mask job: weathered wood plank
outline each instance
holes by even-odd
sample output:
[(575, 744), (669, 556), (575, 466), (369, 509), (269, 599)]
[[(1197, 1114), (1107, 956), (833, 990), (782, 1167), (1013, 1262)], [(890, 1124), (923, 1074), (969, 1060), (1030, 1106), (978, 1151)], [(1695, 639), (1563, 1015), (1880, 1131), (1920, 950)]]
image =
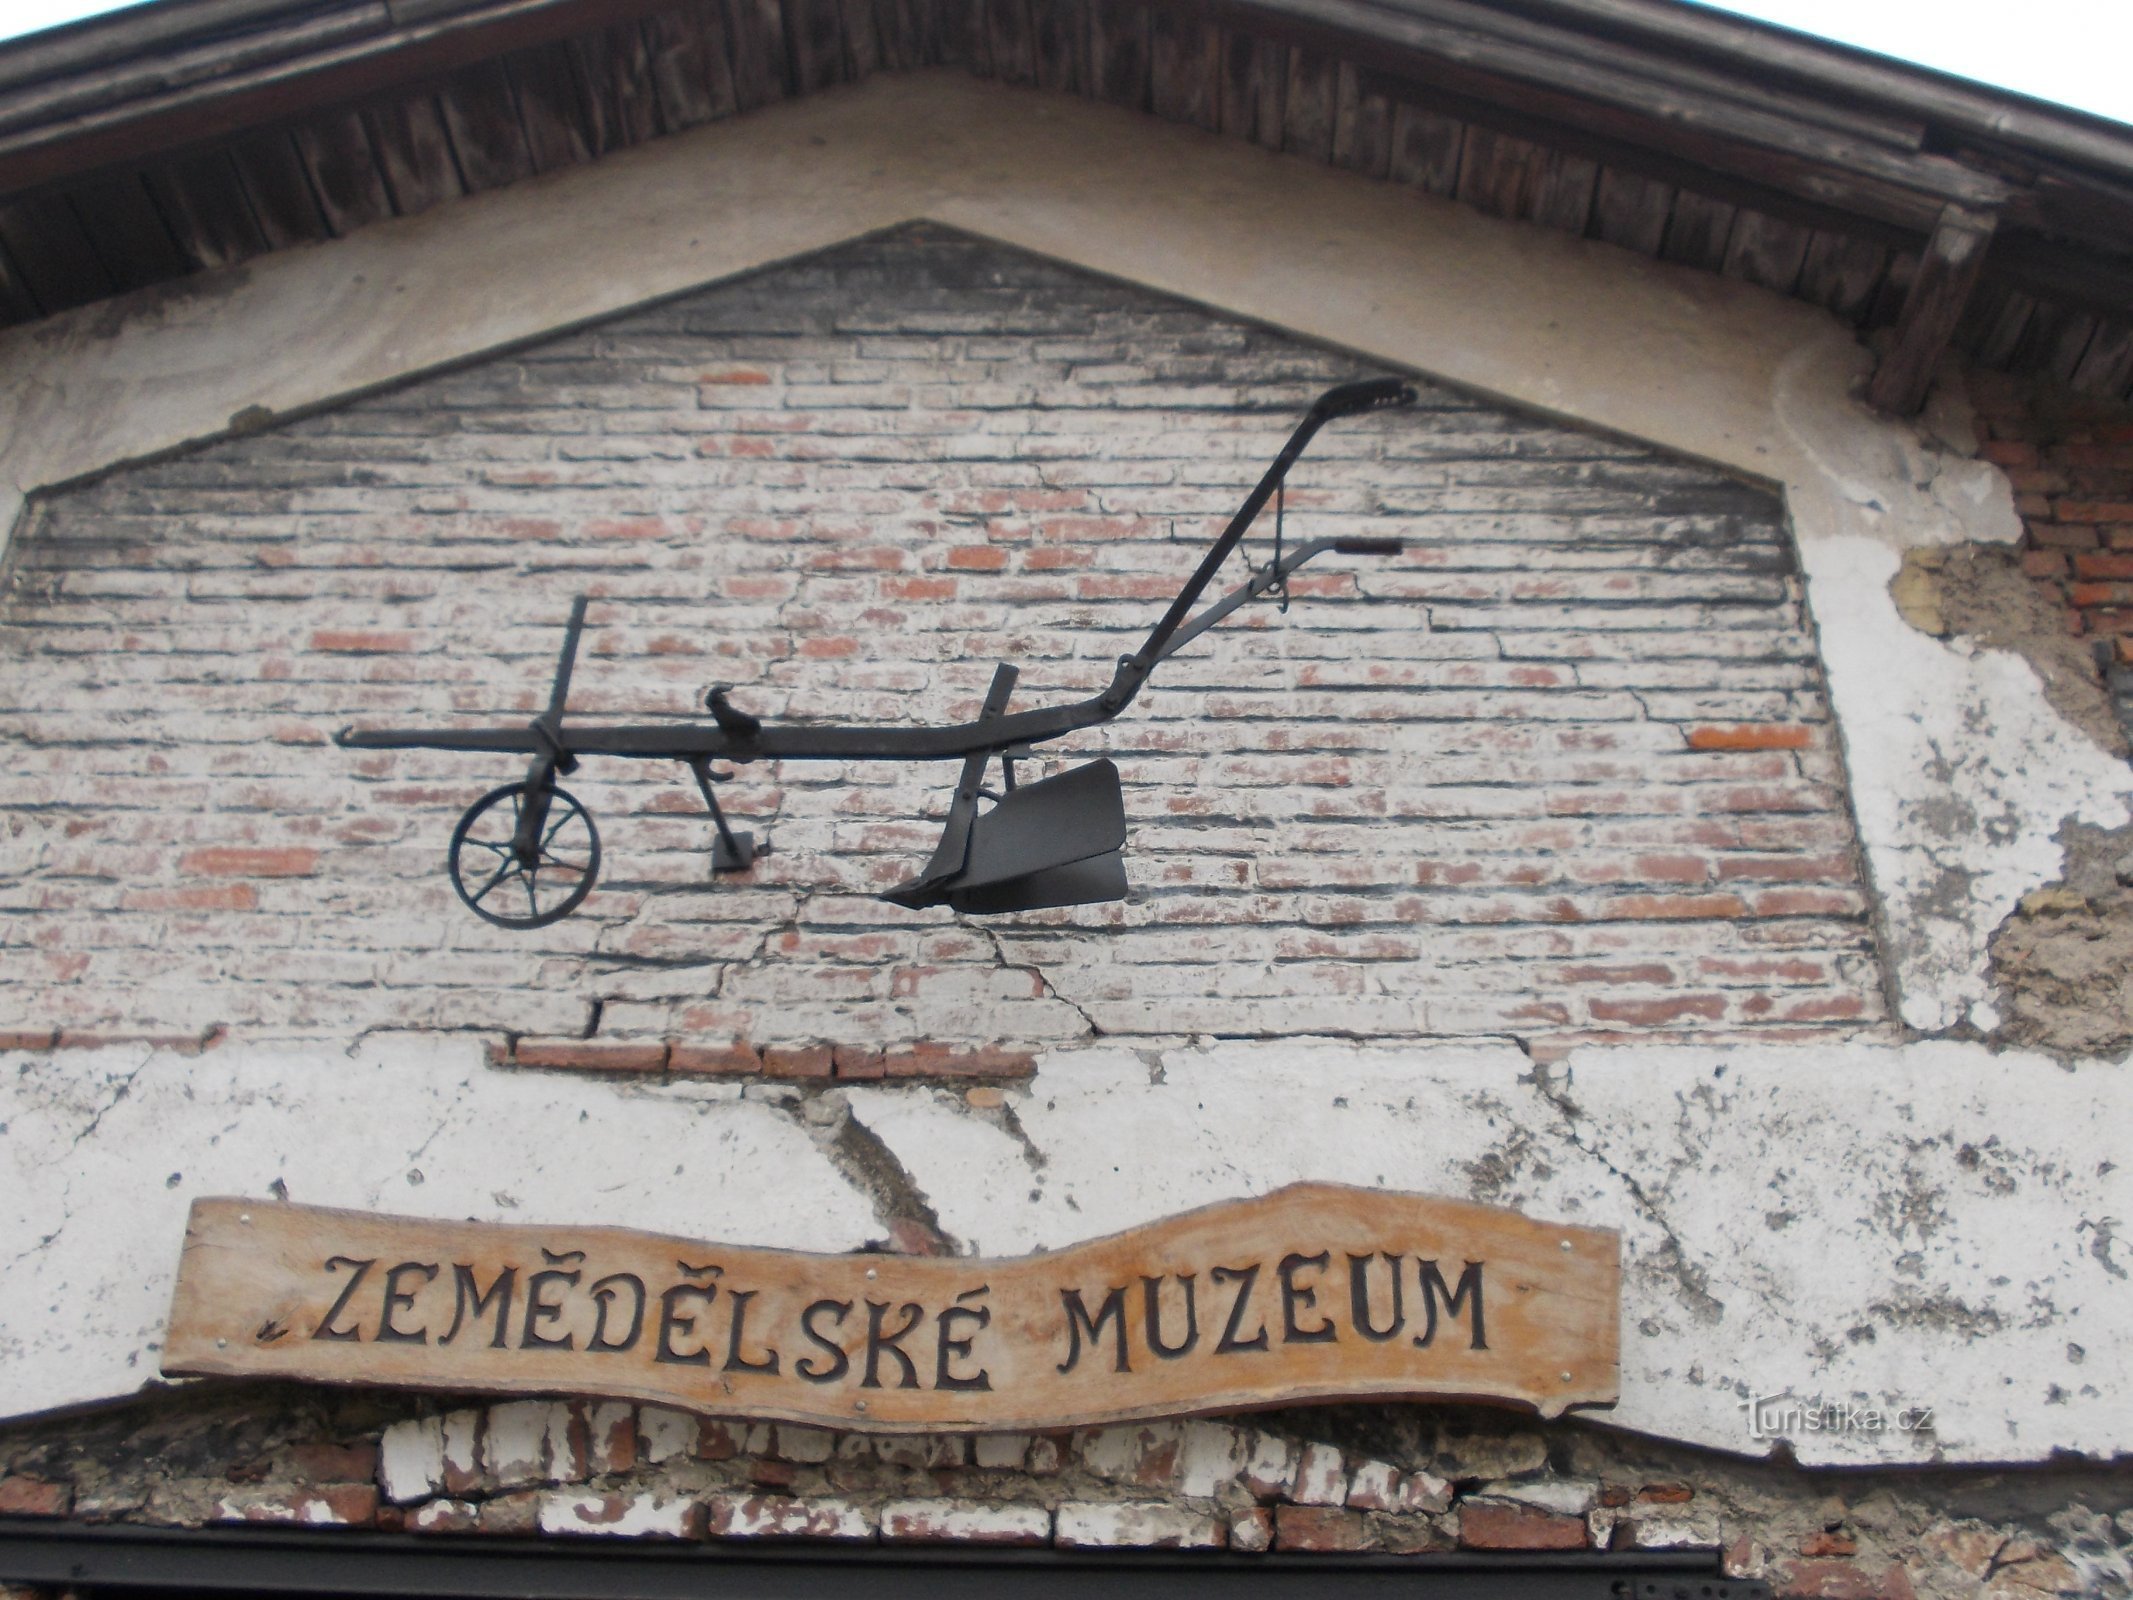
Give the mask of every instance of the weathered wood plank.
[(1283, 150), (1323, 162), (1330, 161), (1337, 122), (1338, 84), (1338, 61), (1328, 54), (1296, 47), (1291, 50), (1285, 100)]
[(1341, 62), (1338, 77), (1333, 162), (1340, 167), (1376, 178), (1386, 177), (1390, 165), (1392, 137), (1392, 104), (1373, 82), (1366, 81), (1353, 63)]
[(1542, 153), (1533, 143), (1475, 125), (1467, 130), (1455, 197), (1489, 215), (1516, 220), (1525, 214), (1538, 187)]
[(1038, 86), (1060, 92), (1086, 95), (1092, 91), (1089, 67), (1090, 25), (1085, 0), (1031, 0), (1030, 6)]
[(1414, 186), (1436, 195), (1450, 195), (1456, 186), (1465, 141), (1466, 125), (1453, 117), (1404, 102), (1395, 109), (1389, 178)]
[(2023, 291), (2011, 289), (2005, 292), (2003, 303), (1981, 330), (1973, 348), (1975, 360), (1982, 366), (2004, 370), (2012, 365), (2039, 307), (2038, 299)]
[(791, 63), (788, 79), (797, 94), (806, 95), (849, 79), (849, 67), (845, 57), (843, 16), (838, 0), (784, 0), (787, 40)]
[(1676, 194), (1660, 251), (1661, 258), (1710, 271), (1720, 270), (1726, 258), (1728, 242), (1739, 210), (1734, 205), (1683, 189)]
[(259, 226), (271, 250), (323, 239), (331, 236), (292, 138), (284, 130), (270, 130), (233, 142), (228, 151)]
[[(1867, 387), (1867, 401), (1878, 408), (1900, 415), (1912, 415), (1922, 405), (1936, 369), (1982, 271), (1995, 225), (1993, 217), (1952, 206), (1945, 210), (1921, 258), (1917, 276), (1906, 294), (1894, 344), (1878, 365)], [(2062, 376), (2071, 374), (2078, 350)]]
[(1598, 238), (1647, 255), (1656, 255), (1661, 247), (1675, 197), (1674, 187), (1615, 167), (1605, 167), (1600, 174), (1594, 200), (1593, 231)]
[(1613, 1405), (1619, 1392), (1620, 1238), (1614, 1231), (1547, 1222), (1467, 1202), (1307, 1182), (1030, 1257), (982, 1259), (765, 1250), (606, 1229), (426, 1221), (259, 1201), (208, 1199), (193, 1203), (161, 1363), (166, 1374), (266, 1377), (469, 1392), (605, 1394), (719, 1414), (797, 1421), (863, 1431), (1030, 1431), (1317, 1400), (1489, 1398), (1557, 1417), (1571, 1406)]
[(1091, 88), (1094, 98), (1143, 110), (1149, 106), (1151, 66), (1151, 19), (1147, 7), (1132, 0), (1089, 0)]
[(1213, 22), (1165, 7), (1153, 11), (1151, 31), (1151, 106), (1157, 116), (1213, 130), (1221, 125), (1220, 32)]
[(983, 0), (927, 0), (941, 42), (941, 60), (962, 65), (977, 76), (990, 76), (990, 44), (982, 13)]
[(195, 269), (209, 269), (232, 264), (263, 252), (267, 246), (226, 151), (215, 151), (172, 158), (148, 169), (145, 178), (185, 260)]
[(366, 107), (364, 117), (395, 211), (402, 215), (416, 214), (464, 192), (449, 135), (435, 97), (424, 93)]
[(1544, 151), (1539, 181), (1533, 195), (1528, 215), (1538, 224), (1582, 236), (1589, 224), (1599, 173), (1598, 162), (1557, 151)]
[(1037, 81), (1033, 21), (1026, 0), (979, 0), (980, 14), (986, 33), (991, 75), (1009, 84), (1030, 85)]
[(2043, 307), (2033, 319), (2025, 335), (2023, 351), (2016, 356), (2016, 369), (2041, 373), (2056, 383), (2069, 386), (2098, 329), (2099, 319), (2092, 313), (2068, 307)]
[(646, 24), (651, 70), (664, 125), (676, 131), (731, 115), (736, 108), (732, 70), (726, 46), (726, 16), (717, 0), (691, 0), (674, 10), (655, 14)]
[(1789, 296), (1799, 280), (1812, 231), (1793, 223), (1748, 208), (1737, 213), (1728, 241), (1722, 272)]
[(26, 198), (0, 206), (0, 239), (42, 312), (49, 315), (108, 296), (114, 289), (113, 281), (93, 247), (74, 210), (64, 195)]
[(2121, 395), (2133, 380), (2133, 324), (2099, 321), (2089, 345), (2072, 373), (2070, 384), (2077, 392), (2115, 396)]
[(40, 308), (5, 249), (4, 242), (0, 242), (0, 325), (14, 325), (37, 320), (41, 314)]
[(1887, 269), (1889, 250), (1875, 241), (1828, 230), (1815, 230), (1809, 244), (1796, 290), (1800, 296), (1822, 306), (1848, 321), (1860, 319), (1870, 306), (1879, 283)]
[(1221, 132), (1277, 150), (1281, 146), (1285, 114), (1284, 101), (1288, 71), (1287, 46), (1234, 28), (1224, 36)]
[(588, 113), (568, 45), (560, 43), (517, 52), (503, 58), (535, 170), (547, 173), (591, 160), (594, 150)]
[(731, 71), (738, 107), (745, 112), (786, 97), (788, 89), (784, 15), (779, 0), (726, 0), (727, 14), (726, 36), (731, 56)]
[(453, 146), (458, 169), (467, 192), (477, 193), (507, 185), (530, 175), (535, 169), (508, 76), (500, 61), (489, 61), (456, 73), (439, 88), (438, 105)]
[(363, 119), (353, 111), (340, 111), (317, 118), (294, 129), (295, 140), (328, 225), (336, 235), (343, 235), (393, 214), (392, 199)]
[(913, 70), (932, 61), (926, 38), (926, 17), (932, 9), (920, 0), (874, 0), (874, 24), (880, 65), (884, 70), (899, 71)]
[(90, 180), (70, 193), (92, 247), (120, 293), (185, 274), (189, 267), (139, 173), (123, 172)]
[(881, 69), (883, 58), (878, 12), (874, 0), (839, 0), (847, 64), (852, 81), (863, 81)]
[(635, 24), (623, 24), (577, 37), (567, 44), (585, 109), (587, 142), (594, 157), (658, 137), (661, 129), (657, 87), (652, 76), (650, 54), (643, 29)]

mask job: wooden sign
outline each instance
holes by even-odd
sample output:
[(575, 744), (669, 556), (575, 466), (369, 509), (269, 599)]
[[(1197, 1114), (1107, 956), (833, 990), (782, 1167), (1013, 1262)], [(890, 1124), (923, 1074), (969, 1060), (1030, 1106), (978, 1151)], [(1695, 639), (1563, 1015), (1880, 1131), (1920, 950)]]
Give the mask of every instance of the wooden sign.
[(258, 1201), (204, 1198), (193, 1205), (163, 1360), (166, 1374), (256, 1376), (461, 1391), (622, 1396), (702, 1412), (870, 1430), (1037, 1431), (1101, 1422), (1360, 1397), (1483, 1399), (1524, 1404), (1551, 1418), (1572, 1405), (1612, 1405), (1618, 1390), (1619, 1238), (1612, 1230), (1570, 1227), (1459, 1201), (1303, 1183), (1259, 1199), (1224, 1203), (1047, 1254), (997, 1259), (815, 1254), (724, 1246), (620, 1230), (425, 1221)]

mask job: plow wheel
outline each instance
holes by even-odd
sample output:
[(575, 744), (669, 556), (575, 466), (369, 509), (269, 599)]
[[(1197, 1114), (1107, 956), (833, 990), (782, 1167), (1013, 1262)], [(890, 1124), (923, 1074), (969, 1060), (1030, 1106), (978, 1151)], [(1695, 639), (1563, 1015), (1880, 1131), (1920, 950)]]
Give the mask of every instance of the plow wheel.
[(590, 812), (564, 790), (518, 782), (495, 789), (466, 809), (451, 839), (448, 865), (454, 888), (471, 911), (492, 924), (513, 929), (532, 929), (553, 923), (576, 909), (593, 887), (600, 863), (600, 843)]

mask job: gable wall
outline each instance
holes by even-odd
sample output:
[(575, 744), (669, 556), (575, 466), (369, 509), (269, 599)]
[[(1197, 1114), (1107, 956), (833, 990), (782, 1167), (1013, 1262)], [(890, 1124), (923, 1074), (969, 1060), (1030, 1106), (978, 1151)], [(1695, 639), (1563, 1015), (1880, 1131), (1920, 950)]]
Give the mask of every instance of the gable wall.
[(1404, 558), (1327, 557), (1296, 580), (1289, 614), (1259, 606), (1170, 663), (1122, 722), (1044, 753), (1024, 781), (1102, 752), (1122, 763), (1131, 825), (1129, 903), (982, 921), (879, 903), (930, 855), (953, 766), (790, 762), (740, 772), (721, 801), (770, 851), (747, 875), (710, 878), (710, 829), (685, 767), (594, 758), (567, 781), (605, 832), (602, 887), (571, 921), (528, 933), (490, 929), (457, 904), (439, 864), (460, 809), (519, 770), (511, 759), (333, 750), (334, 727), (519, 723), (542, 704), (571, 596), (595, 597), (570, 709), (583, 722), (689, 715), (711, 681), (769, 720), (919, 723), (971, 717), (998, 660), (1022, 669), (1017, 708), (1090, 695), (1146, 631), (1317, 391), (1372, 365), (940, 230), (863, 242), (493, 361), (51, 497), (18, 551), (8, 622), (7, 725), (23, 751), (0, 786), (14, 829), (12, 1020), (24, 1038), (337, 1038), (380, 1026), (477, 1030), (525, 1065), (841, 1077), (1027, 1072), (1036, 1048), (1103, 1037), (1517, 1035), (1558, 1050), (1583, 1037), (1801, 1038), (1871, 1027), (1884, 1008), (1827, 705), (1776, 496), (1697, 465), (1429, 388), (1419, 409), (1329, 427), (1294, 477), (1289, 538), (1356, 534), (1412, 540)]

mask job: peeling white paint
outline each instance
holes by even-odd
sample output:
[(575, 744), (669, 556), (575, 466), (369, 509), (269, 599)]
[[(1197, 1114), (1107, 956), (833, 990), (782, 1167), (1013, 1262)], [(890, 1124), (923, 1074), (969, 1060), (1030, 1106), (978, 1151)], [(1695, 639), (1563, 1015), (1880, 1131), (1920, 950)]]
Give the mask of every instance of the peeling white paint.
[[(1118, 111), (947, 74), (886, 78), (625, 152), (583, 168), (0, 337), (0, 524), (25, 492), (186, 442), (250, 405), (290, 412), (886, 225), (927, 216), (1782, 483), (1793, 520), (1906, 1022), (1923, 1031), (1991, 1023), (1984, 946), (2020, 894), (2060, 873), (2059, 826), (2125, 820), (2133, 778), (2060, 720), (2023, 662), (1924, 639), (1899, 619), (1884, 590), (1904, 547), (2016, 536), (2005, 478), (1852, 401), (1864, 353), (1826, 316), (1777, 297)], [(966, 1246), (1004, 1254), (1052, 1246), (1305, 1177), (1454, 1194), (1624, 1229), (1629, 1267), (1622, 1426), (1732, 1451), (1754, 1451), (1738, 1401), (1749, 1393), (1935, 1407), (1932, 1436), (1805, 1434), (1792, 1443), (1804, 1461), (2020, 1461), (2121, 1448), (2133, 1419), (2133, 1295), (2119, 1221), (2133, 1214), (2111, 1147), (2129, 1108), (2125, 1070), (1950, 1046), (1584, 1052), (1546, 1073), (1506, 1046), (1379, 1051), (1304, 1042), (1142, 1056), (1115, 1048), (1054, 1053), (1007, 1121), (933, 1089), (855, 1089), (848, 1100)], [(375, 1037), (352, 1052), (245, 1044), (190, 1058), (119, 1049), (0, 1059), (0, 1416), (122, 1396), (149, 1382), (187, 1202), (229, 1191), (420, 1215), (617, 1224), (748, 1243), (849, 1250), (882, 1225), (795, 1110), (718, 1085), (654, 1087), (490, 1070), (472, 1040)]]
[(875, 1235), (874, 1213), (790, 1117), (725, 1085), (630, 1086), (488, 1069), (475, 1040), (371, 1038), (357, 1054), (283, 1047), (229, 1048), (194, 1057), (135, 1049), (0, 1056), (0, 1416), (32, 1413), (124, 1393), (152, 1379), (187, 1207), (200, 1194), (285, 1195), (296, 1202), (405, 1214), (517, 1222), (614, 1220), (694, 1238), (753, 1236), (803, 1250), (849, 1251)]
[[(1312, 1178), (1463, 1197), (1624, 1232), (1623, 1399), (1606, 1424), (1727, 1451), (1761, 1454), (1741, 1402), (1753, 1395), (1934, 1411), (1931, 1433), (1800, 1433), (1789, 1442), (1807, 1463), (2034, 1461), (2063, 1450), (2109, 1456), (2133, 1430), (2133, 1242), (2118, 1237), (2133, 1194), (2117, 1148), (2133, 1099), (2124, 1065), (2068, 1067), (1965, 1045), (1605, 1049), (1538, 1070), (1511, 1046), (1396, 1051), (1308, 1041), (1171, 1051), (1156, 1075), (1131, 1051), (1060, 1052), (1010, 1102), (1022, 1140), (951, 1092), (921, 1087), (842, 1090), (966, 1251), (1007, 1255), (1055, 1247), (1212, 1202)], [(0, 1416), (128, 1395), (150, 1381), (188, 1201), (200, 1193), (262, 1193), (279, 1177), (297, 1200), (427, 1215), (625, 1225), (736, 1243), (844, 1251), (879, 1233), (881, 1220), (817, 1152), (794, 1117), (723, 1091), (486, 1072), (468, 1045), (396, 1037), (374, 1041), (354, 1067), (258, 1049), (136, 1059), (129, 1092), (98, 1117), (84, 1096), (55, 1113), (53, 1057), (0, 1057), (0, 1155), (17, 1205), (63, 1222), (65, 1249), (34, 1249), (7, 1269), (0, 1307)], [(509, 1454), (529, 1480), (542, 1476), (550, 1406), (526, 1401), (523, 1440), (489, 1435), (490, 1470)], [(528, 1202), (508, 1204), (493, 1191), (500, 1149)], [(407, 1453), (410, 1478), (429, 1473), (428, 1443)]]

